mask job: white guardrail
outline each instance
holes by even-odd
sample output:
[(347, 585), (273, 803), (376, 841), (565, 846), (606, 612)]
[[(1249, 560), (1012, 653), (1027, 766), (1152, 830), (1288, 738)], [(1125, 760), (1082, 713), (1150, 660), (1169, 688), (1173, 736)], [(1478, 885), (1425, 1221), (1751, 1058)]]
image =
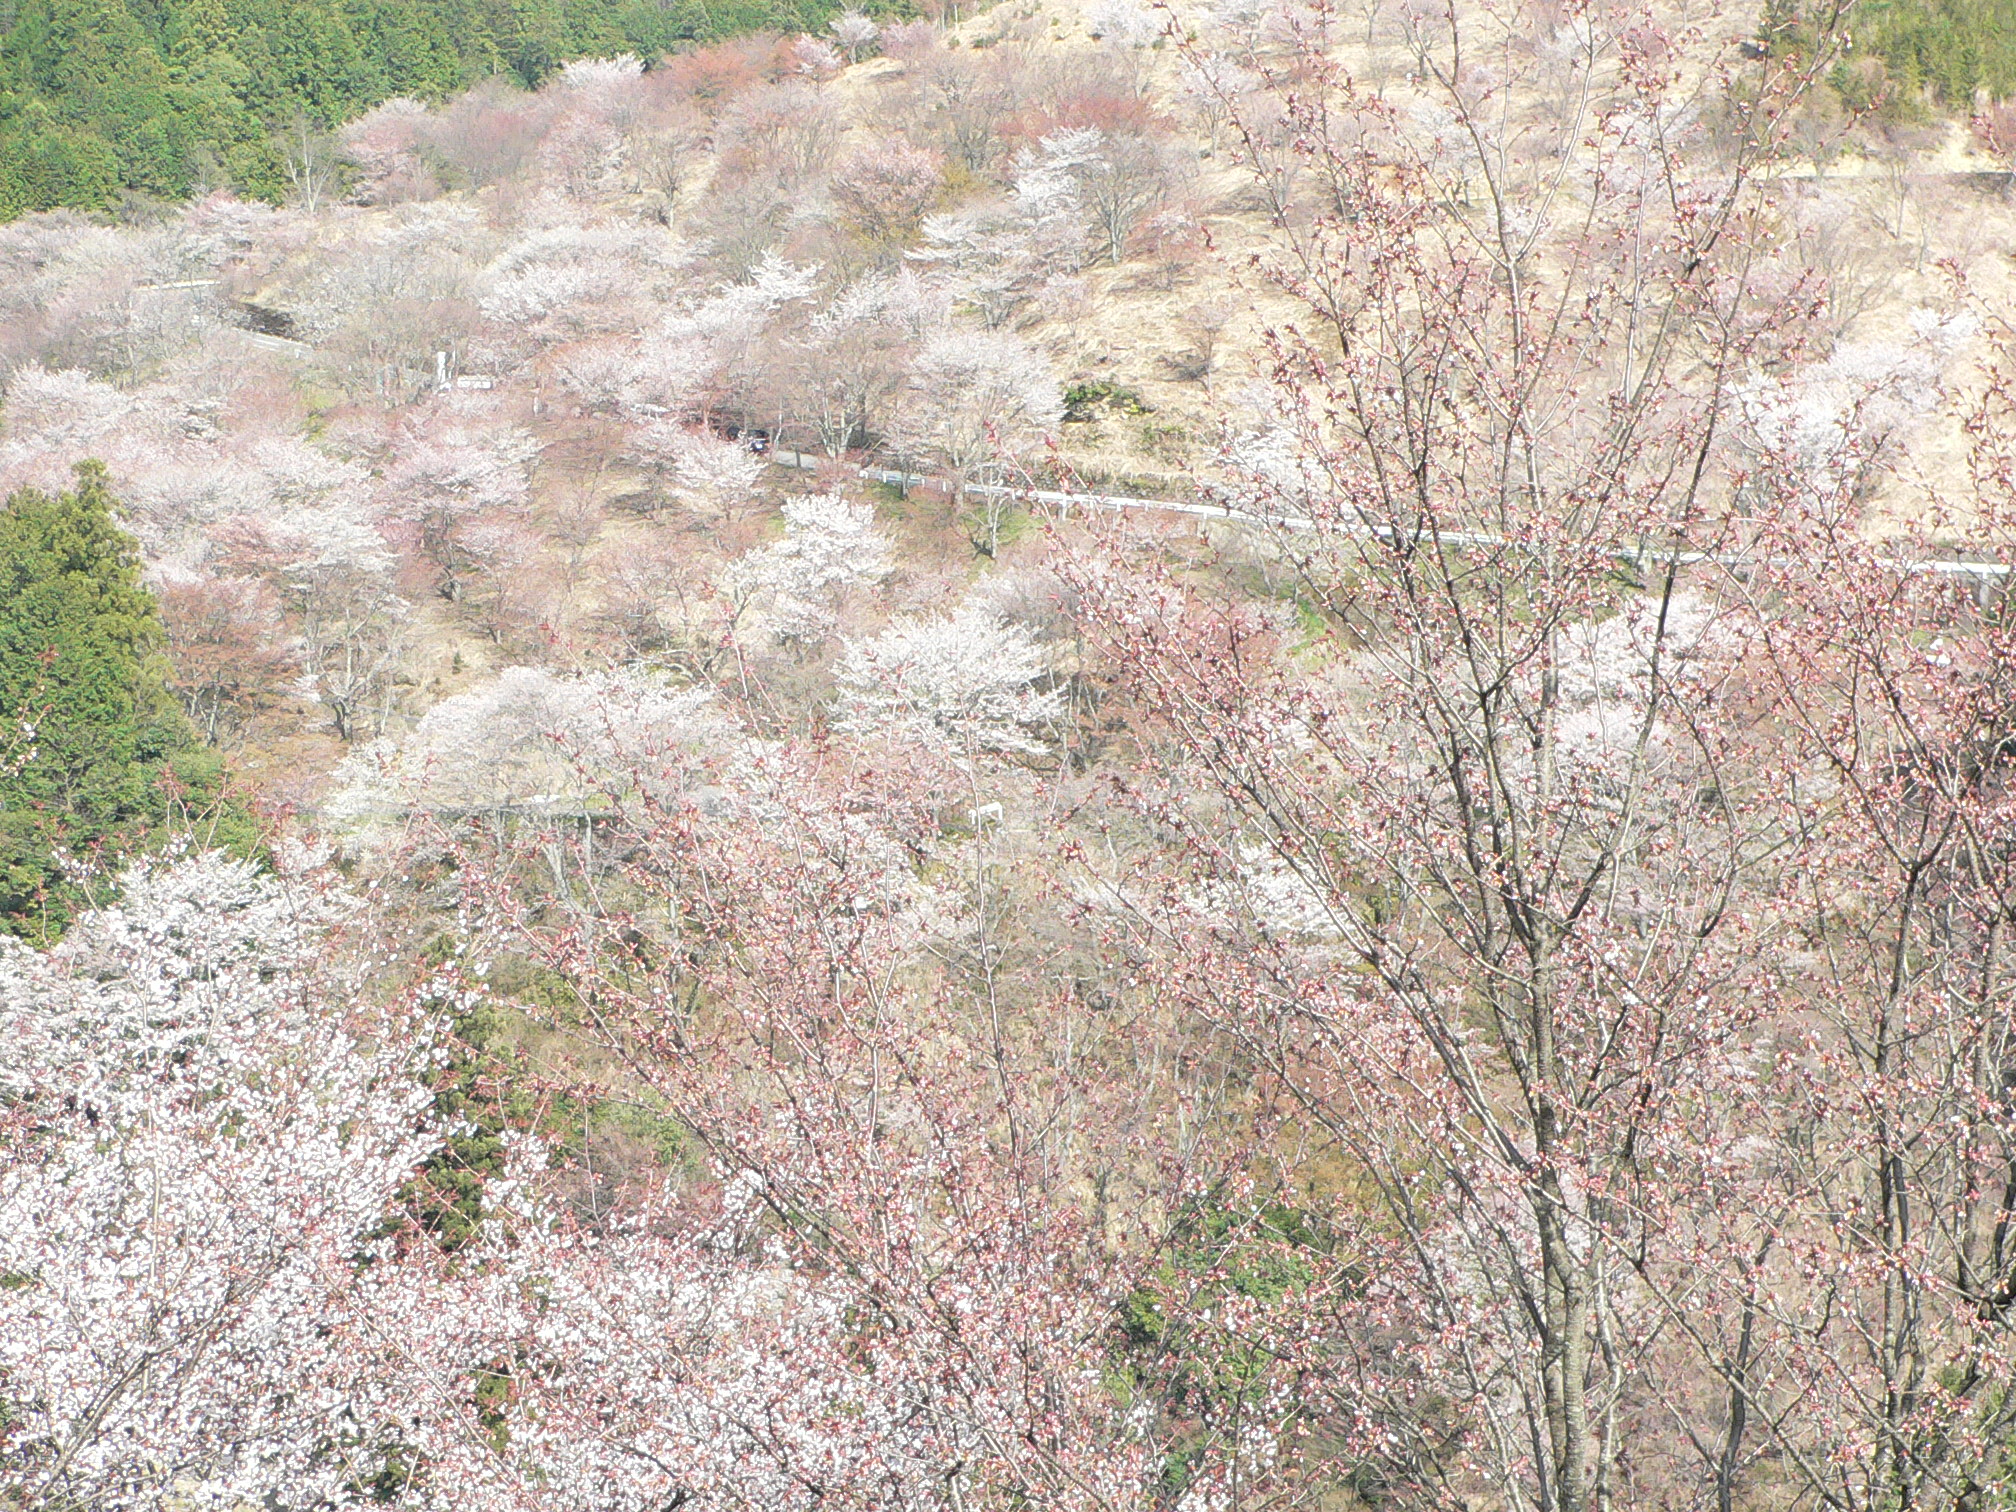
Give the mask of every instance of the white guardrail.
[[(1300, 517), (1259, 515), (1227, 506), (1118, 495), (1019, 488), (1003, 485), (967, 484), (965, 492), (990, 497), (1008, 497), (1068, 509), (1076, 505), (1088, 509), (1172, 513), (1213, 520), (1300, 531), (1313, 528), (1313, 522)], [(2016, 567), (2009, 563), (1929, 559), (1909, 561), (1891, 560), (1884, 563), (1900, 570), (1973, 578), (1978, 591), (2007, 578)], [(1622, 560), (1671, 560), (1683, 565), (1710, 563), (1735, 567), (1796, 564), (1741, 555), (1694, 551), (1673, 554), (1618, 547), (1615, 554)], [(950, 488), (946, 480), (894, 470), (862, 466), (851, 469), (859, 477), (907, 489), (932, 484)], [(1438, 539), (1448, 545), (1494, 548), (1510, 544), (1505, 538), (1477, 532), (1442, 532)], [(785, 450), (768, 453), (775, 464), (805, 471), (830, 465), (833, 460)], [(1345, 532), (1367, 538), (1390, 539), (1396, 532), (1390, 527), (1361, 525)]]

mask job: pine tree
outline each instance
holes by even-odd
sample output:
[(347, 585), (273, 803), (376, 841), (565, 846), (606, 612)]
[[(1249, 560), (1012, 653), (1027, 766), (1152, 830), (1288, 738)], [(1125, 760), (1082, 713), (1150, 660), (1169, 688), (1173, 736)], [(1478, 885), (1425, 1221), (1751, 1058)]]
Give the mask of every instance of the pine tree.
[(167, 687), (162, 628), (152, 597), (142, 584), (134, 542), (118, 528), (103, 466), (85, 463), (73, 491), (52, 495), (29, 489), (14, 494), (0, 511), (0, 753), (0, 928), (38, 939), (60, 933), (89, 887), (63, 857), (107, 862), (192, 827), (243, 852), (254, 842), (248, 814), (224, 799), (222, 761), (201, 746)]
[(232, 29), (223, 0), (187, 0), (175, 10), (170, 23), (170, 55), (178, 67), (187, 68), (216, 53), (228, 50), (232, 40)]

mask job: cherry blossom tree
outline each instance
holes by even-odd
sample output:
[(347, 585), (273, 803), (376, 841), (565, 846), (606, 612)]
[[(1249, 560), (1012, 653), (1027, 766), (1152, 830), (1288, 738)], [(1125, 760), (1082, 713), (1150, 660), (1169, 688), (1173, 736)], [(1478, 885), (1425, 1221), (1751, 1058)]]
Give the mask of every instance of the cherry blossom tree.
[[(532, 1138), (514, 1138), (475, 1232), (449, 1263), (384, 1220), (445, 1131), (432, 1109), (440, 1026), (416, 1010), (345, 1015), (356, 985), (332, 967), (329, 932), (357, 907), (319, 883), (275, 884), (245, 864), (205, 857), (125, 877), (123, 904), (81, 920), (70, 941), (46, 957), (10, 945), (5, 961), (11, 1161), (0, 1180), (8, 1286), (0, 1295), (10, 1496), (94, 1501), (195, 1496), (309, 1507), (366, 1494), (417, 1507), (519, 1508), (553, 1496), (639, 1510), (685, 1499), (725, 1507), (990, 1505), (1040, 1492), (1052, 1506), (1102, 1508), (1140, 1496), (1147, 1467), (1136, 1434), (1099, 1372), (1099, 1319), (1114, 1297), (1065, 1265), (1081, 1235), (990, 1200), (948, 1225), (914, 1199), (949, 1190), (966, 1204), (990, 1193), (984, 1164), (943, 1180), (860, 1149), (853, 1096), (828, 1097), (767, 1136), (745, 1121), (747, 1091), (658, 1066), (654, 1096), (695, 1094), (722, 1160), (714, 1197), (659, 1185), (612, 1231), (573, 1224), (544, 1200), (550, 1155)], [(794, 784), (758, 777), (758, 833), (812, 812)], [(858, 842), (834, 883), (892, 876)], [(964, 1143), (978, 1130), (927, 1099), (918, 1105)], [(452, 969), (431, 987), (435, 1005), (473, 995)], [(890, 1112), (920, 1091), (904, 1081), (882, 1093)], [(668, 791), (631, 771), (613, 791)], [(778, 1223), (778, 1213), (824, 1214), (812, 1230)], [(740, 1012), (720, 1043), (751, 1047)], [(734, 892), (738, 910), (758, 904), (754, 876)], [(736, 852), (709, 842), (710, 866), (728, 868)], [(962, 1274), (954, 1292), (937, 1291), (950, 1261)], [(577, 941), (555, 963), (584, 968)]]
[(683, 259), (663, 238), (635, 225), (584, 224), (566, 217), (555, 224), (533, 224), (488, 259), (472, 281), (481, 314), (530, 346), (587, 335), (633, 334), (649, 317), (639, 318), (638, 301), (644, 298), (667, 299), (684, 290)]
[(810, 78), (824, 80), (837, 73), (842, 65), (841, 55), (833, 46), (820, 39), (807, 34), (799, 37), (788, 46), (786, 53), (791, 71)]
[(971, 604), (951, 616), (934, 620), (898, 619), (873, 639), (850, 642), (834, 674), (839, 696), (837, 726), (858, 734), (903, 729), (925, 739), (943, 740), (960, 751), (1035, 754), (1046, 749), (1040, 732), (1063, 713), (1061, 692), (1036, 687), (1048, 675), (1048, 659), (1028, 629)]
[[(792, 1265), (773, 1239), (768, 1260), (747, 1260), (737, 1252), (762, 1241), (768, 1186), (752, 1174), (730, 1182), (721, 1222), (681, 1243), (634, 1231), (600, 1240), (555, 1231), (529, 1246), (555, 1274), (536, 1289), (519, 1265), (463, 1304), (479, 1339), (524, 1364), (498, 1417), (510, 1434), (506, 1453), (485, 1455), (450, 1442), (439, 1445), (435, 1465), (485, 1504), (512, 1505), (516, 1496), (556, 1494), (639, 1511), (679, 1500), (750, 1509), (945, 1505), (953, 1485), (974, 1501), (988, 1500), (996, 1474), (988, 1450), (1029, 1418), (1020, 1401), (1037, 1383), (1012, 1368), (991, 1378), (969, 1365), (948, 1372), (945, 1354), (926, 1365), (925, 1346), (886, 1318), (865, 1337), (858, 1325), (868, 1288)], [(1126, 1457), (1086, 1467), (1094, 1483), (1057, 1504), (1095, 1506), (1131, 1490)], [(995, 1330), (1004, 1321), (968, 1303), (966, 1328)], [(659, 1224), (692, 1216), (670, 1204), (650, 1215)], [(596, 1318), (591, 1341), (574, 1320)], [(1015, 1332), (1038, 1337), (1040, 1329), (1025, 1321)]]
[(439, 189), (421, 151), (431, 118), (426, 106), (415, 100), (399, 97), (386, 101), (347, 126), (341, 134), (342, 146), (358, 172), (350, 191), (351, 197), (367, 204), (428, 197)]
[(709, 431), (689, 428), (667, 421), (659, 421), (642, 428), (632, 439), (633, 454), (663, 477), (672, 496), (683, 505), (709, 515), (736, 516), (757, 497), (766, 468), (763, 458), (744, 444), (726, 440)]
[(494, 250), (494, 234), (466, 204), (448, 199), (396, 205), (320, 256), (290, 263), (267, 295), (271, 307), (288, 317), (291, 335), (320, 349), (354, 389), (383, 402), (402, 402), (423, 393), (438, 382), (437, 353), (460, 353), (477, 323), (478, 272)]
[[(823, 175), (844, 124), (833, 101), (816, 84), (805, 78), (795, 78), (739, 96), (723, 113), (718, 128), (718, 149), (721, 168), (730, 172), (776, 172), (785, 188), (794, 192)], [(793, 47), (793, 57), (803, 48), (814, 73), (838, 66), (838, 57), (830, 46), (813, 38), (801, 38)], [(807, 72), (793, 64), (793, 72)]]
[(357, 501), (338, 497), (295, 508), (270, 523), (246, 516), (221, 524), (211, 534), (224, 564), (234, 572), (260, 576), (278, 590), (296, 636), (295, 658), (302, 671), (295, 688), (302, 697), (321, 703), (342, 740), (373, 732), (384, 721), (404, 646), (410, 611), (393, 586), (394, 554)]
[(709, 375), (703, 358), (692, 344), (647, 341), (629, 337), (609, 337), (567, 346), (551, 358), (551, 370), (560, 387), (589, 410), (635, 420), (682, 414), (694, 408)]
[(908, 359), (918, 340), (942, 325), (949, 312), (949, 301), (939, 289), (907, 270), (897, 274), (872, 273), (848, 285), (816, 312), (795, 340), (779, 379), (787, 390), (783, 405), (795, 421), (809, 431), (830, 457), (871, 442), (886, 418), (888, 405), (903, 387)]
[(694, 372), (704, 374), (700, 418), (707, 419), (711, 404), (733, 411), (747, 403), (771, 356), (777, 333), (802, 312), (816, 291), (818, 265), (799, 266), (765, 251), (743, 277), (719, 285), (706, 296), (688, 302), (660, 320), (647, 345), (685, 354), (677, 360)]
[(662, 202), (661, 217), (670, 225), (681, 195), (708, 146), (708, 124), (704, 116), (690, 104), (682, 104), (654, 112), (649, 125), (632, 133), (628, 155), (639, 191), (656, 193)]
[[(642, 1269), (610, 1272), (606, 1295), (631, 1297), (614, 1351), (559, 1325), (593, 1308), (563, 1306), (524, 1357), (544, 1361), (547, 1338), (560, 1346), (552, 1367), (527, 1370), (511, 1440), (555, 1444), (557, 1468), (616, 1466), (602, 1499), (643, 1507), (685, 1495), (733, 1506), (1128, 1506), (1143, 1503), (1171, 1441), (1157, 1413), (1111, 1374), (1112, 1319), (1135, 1274), (1109, 1236), (1134, 1222), (1123, 1201), (1100, 1213), (1069, 1196), (1074, 1180), (1163, 1188), (1135, 1081), (1122, 1086), (1089, 1069), (1154, 1030), (1089, 1014), (1018, 974), (965, 904), (920, 879), (913, 855), (944, 852), (937, 802), (961, 784), (935, 751), (885, 734), (826, 755), (786, 748), (702, 762), (712, 781), (661, 807), (645, 796), (665, 782), (625, 776), (611, 787), (624, 891), (643, 905), (618, 916), (580, 913), (558, 930), (521, 905), (507, 865), (486, 877), (482, 908), (598, 1008), (598, 1035), (703, 1148), (723, 1181), (724, 1223), (702, 1247), (659, 1250)], [(1233, 1455), (1207, 1436), (1186, 1443), (1191, 1505), (1214, 1505)], [(1210, 1177), (1171, 1154), (1173, 1190)], [(646, 1254), (647, 1222), (608, 1257)], [(733, 1254), (749, 1281), (716, 1281)]]
[(606, 542), (597, 554), (592, 572), (599, 591), (594, 620), (614, 637), (613, 653), (622, 660), (662, 662), (679, 657), (697, 680), (712, 676), (720, 640), (705, 634), (713, 619), (708, 564), (695, 560), (680, 541), (659, 541), (641, 545), (633, 540), (615, 539)]
[(1260, 79), (1225, 53), (1216, 49), (1180, 54), (1180, 95), (1204, 127), (1208, 144), (1214, 154), (1219, 150), (1224, 132), (1229, 122), (1229, 111), (1233, 101), (1253, 102), (1250, 98)]
[(244, 722), (285, 684), (294, 660), (287, 643), (279, 598), (270, 584), (255, 578), (180, 576), (159, 581), (155, 587), (173, 668), (171, 682), (194, 726), (213, 744)]
[(1117, 264), (1125, 259), (1128, 243), (1137, 226), (1166, 201), (1172, 176), (1171, 157), (1165, 145), (1145, 135), (1100, 132), (1098, 128), (1084, 128), (1089, 135), (1080, 140), (1076, 133), (1043, 140), (1045, 149), (1057, 162), (1068, 163), (1082, 202), (1110, 263)]
[(936, 156), (894, 139), (884, 139), (856, 151), (840, 166), (827, 189), (844, 222), (872, 246), (892, 247), (910, 238), (936, 195), (943, 178)]
[(1094, 35), (1111, 41), (1123, 47), (1146, 47), (1164, 35), (1165, 25), (1152, 11), (1129, 0), (1101, 0), (1087, 14), (1087, 25)]
[(628, 772), (651, 769), (653, 759), (691, 746), (728, 743), (729, 727), (710, 710), (706, 690), (674, 687), (643, 672), (622, 671), (564, 676), (537, 667), (510, 667), (486, 685), (436, 703), (404, 738), (379, 740), (352, 753), (338, 773), (340, 788), (326, 806), (332, 820), (352, 824), (398, 817), (413, 812), (460, 818), (519, 812), (573, 817), (586, 810), (594, 796)]
[[(958, 297), (969, 303), (991, 329), (1005, 324), (1049, 278), (1078, 271), (1084, 264), (1087, 220), (1078, 182), (1054, 150), (1048, 149), (1018, 157), (1008, 202), (924, 217), (920, 227), (925, 244), (912, 255), (920, 263), (945, 270)], [(1068, 148), (1076, 138), (1058, 138), (1051, 148)]]
[[(946, 330), (926, 340), (911, 365), (908, 385), (891, 418), (887, 439), (894, 450), (948, 476), (956, 504), (964, 504), (971, 484), (995, 485), (1004, 465), (1025, 457), (1062, 419), (1061, 392), (1047, 361), (1015, 337), (1003, 332), (957, 332)], [(997, 550), (1008, 507), (1001, 494), (981, 494), (979, 545), (991, 555)]]
[(412, 529), (419, 554), (437, 570), (437, 591), (450, 600), (458, 597), (469, 560), (464, 534), (475, 518), (522, 505), (529, 486), (529, 466), (540, 450), (530, 436), (510, 428), (478, 428), (449, 408), (405, 425), (395, 460), (387, 467), (384, 480), (388, 517)]
[(72, 459), (107, 435), (137, 408), (132, 398), (78, 368), (53, 372), (33, 363), (21, 366), (9, 376), (6, 389), (7, 436), (5, 457), (9, 475), (27, 482), (40, 475), (29, 471), (41, 456), (69, 453)]
[[(1777, 1453), (1814, 1497), (1863, 1509), (1912, 1500), (1966, 1501), (2006, 1473), (2010, 1325), (2001, 1237), (2011, 1199), (1987, 1171), (2003, 1169), (2012, 1143), (2005, 1099), (1981, 1092), (1986, 1067), (1999, 1062), (2006, 1018), (1997, 926), (2010, 880), (2000, 834), (2009, 791), (1993, 744), (2010, 675), (2008, 643), (1965, 575), (1936, 570), (1938, 511), (1920, 485), (1903, 480), (1914, 522), (1873, 541), (1857, 504), (1867, 489), (1859, 468), (1809, 465), (1796, 441), (1771, 450), (1758, 473), (1769, 575), (1747, 587), (1750, 604), (1786, 606), (1757, 620), (1787, 743), (1805, 763), (1817, 856), (1787, 944), (1823, 953), (1824, 969), (1793, 953), (1795, 1028), (1780, 1023), (1742, 1152), (1776, 1189), (1771, 1228), (1752, 1226), (1753, 1256), (1774, 1245), (1739, 1275), (1746, 1308), (1770, 1325), (1753, 1331), (1740, 1378)], [(1974, 514), (1954, 531), (1960, 551), (2003, 567), (2010, 561), (2009, 373), (1998, 361), (1966, 400), (1941, 383), (1917, 407), (1954, 408), (1971, 433), (1966, 468)], [(1873, 456), (1891, 424), (1877, 390), (1863, 447)], [(1777, 1380), (1806, 1382), (1811, 1401), (1788, 1413)], [(1857, 447), (1852, 420), (1838, 447)], [(1737, 1358), (1725, 1329), (1721, 1358)], [(1804, 1064), (1788, 1054), (1795, 1031)]]
[(1005, 133), (1026, 94), (1016, 61), (993, 49), (981, 60), (936, 48), (925, 57), (920, 88), (932, 120), (938, 125), (947, 158), (978, 174), (994, 170), (1002, 154)]
[[(1096, 554), (1076, 577), (1115, 673), (1155, 719), (1139, 812), (1174, 836), (1192, 889), (1100, 868), (1145, 969), (1230, 1034), (1364, 1189), (1329, 1211), (1365, 1243), (1364, 1313), (1270, 1334), (1321, 1383), (1304, 1408), (1332, 1426), (1335, 1456), (1397, 1504), (1472, 1499), (1569, 1511), (1667, 1496), (1731, 1506), (1762, 1455), (1825, 1458), (1838, 1439), (1819, 1403), (1841, 1401), (1791, 1316), (1824, 1199), (1746, 1139), (1761, 1077), (1794, 1086), (1801, 1005), (1832, 996), (1827, 970), (1804, 976), (1788, 920), (1828, 863), (1815, 826), (1826, 789), (1774, 726), (1785, 695), (1763, 650), (1773, 623), (1807, 617), (1701, 555), (1786, 561), (1747, 513), (1750, 465), (1728, 421), (1753, 373), (1798, 356), (1799, 319), (1759, 263), (1770, 220), (1758, 184), (1806, 78), (1766, 64), (1743, 83), (1750, 128), (1733, 158), (1695, 148), (1695, 89), (1728, 87), (1740, 63), (1705, 51), (1672, 68), (1637, 21), (1473, 7), (1417, 29), (1421, 100), (1403, 107), (1358, 90), (1311, 40), (1269, 85), (1307, 177), (1275, 181), (1281, 226), (1268, 271), (1298, 311), (1267, 335), (1276, 377), (1262, 432), (1228, 448), (1229, 503), (1274, 526), (1269, 559), (1313, 617), (1294, 625), (1191, 580), (1161, 551)], [(1500, 92), (1551, 30), (1579, 51), (1575, 87), (1590, 134), (1512, 148)], [(1832, 518), (1842, 517), (1840, 478), (1814, 475)], [(1273, 124), (1249, 162), (1266, 183)], [(1355, 1224), (1372, 1207), (1391, 1247)], [(1480, 46), (1500, 73), (1469, 73)]]
[(834, 627), (837, 601), (848, 591), (872, 586), (886, 576), (893, 567), (889, 543), (876, 524), (872, 507), (832, 494), (812, 494), (786, 500), (781, 507), (785, 528), (784, 537), (730, 562), (724, 574), (726, 586), (739, 607), (755, 609), (772, 634), (786, 640), (817, 641)]
[(849, 64), (859, 62), (863, 51), (874, 45), (882, 30), (875, 21), (860, 11), (849, 9), (828, 23), (828, 28), (837, 44), (846, 50)]
[(443, 1137), (430, 1109), (439, 1027), (418, 1012), (331, 1009), (351, 988), (327, 953), (329, 928), (354, 908), (316, 879), (280, 884), (245, 863), (212, 854), (128, 872), (117, 904), (80, 918), (63, 946), (40, 956), (9, 940), (0, 967), (7, 1034), (8, 1159), (0, 1174), (0, 1372), (8, 1402), (0, 1485), (21, 1504), (95, 1505), (177, 1498), (324, 1505), (376, 1471), (393, 1432), (347, 1355), (351, 1320), (390, 1302), (379, 1268), (391, 1259), (385, 1221), (398, 1193)]
[(629, 147), (628, 128), (639, 112), (644, 92), (642, 63), (632, 54), (608, 58), (575, 59), (559, 69), (545, 91), (558, 109), (535, 154), (539, 176), (571, 200), (588, 203), (617, 191), (627, 179)]
[[(535, 636), (555, 606), (555, 586), (546, 561), (547, 541), (523, 522), (506, 519), (476, 520), (461, 535), (468, 571), (458, 603), (493, 644), (504, 645)], [(600, 514), (591, 512), (562, 528), (561, 541), (571, 543), (577, 559), (586, 537), (596, 526)]]

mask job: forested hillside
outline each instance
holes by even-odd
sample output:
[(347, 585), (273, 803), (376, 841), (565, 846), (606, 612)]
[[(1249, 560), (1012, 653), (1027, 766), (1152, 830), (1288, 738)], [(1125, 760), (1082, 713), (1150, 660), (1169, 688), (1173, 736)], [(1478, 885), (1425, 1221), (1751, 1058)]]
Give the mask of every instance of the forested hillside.
[(106, 210), (127, 190), (177, 200), (199, 189), (230, 187), (249, 197), (280, 199), (290, 187), (290, 156), (313, 155), (316, 135), (395, 95), (438, 100), (498, 73), (530, 87), (567, 59), (630, 52), (652, 59), (684, 43), (767, 29), (821, 31), (841, 7), (827, 0), (349, 0), (14, 0), (0, 11), (0, 217), (61, 206)]
[[(1767, 1), (1015, 0), (969, 14), (801, 16), (777, 31), (647, 9), (251, 4), (122, 11), (0, 5), (59, 137), (188, 171), (108, 210), (28, 210), (0, 236), (0, 1512), (1998, 1512), (2016, 1494), (2016, 201), (2009, 110), (1967, 108), (1968, 75), (1928, 61), (1907, 109), (1855, 34)], [(670, 24), (737, 32), (659, 51)], [(203, 119), (220, 169), (174, 143)], [(77, 16), (129, 38), (91, 53)]]
[[(0, 218), (59, 207), (106, 211), (133, 194), (172, 200), (215, 187), (274, 201), (325, 169), (326, 132), (392, 97), (439, 100), (493, 75), (533, 88), (565, 60), (627, 52), (651, 61), (688, 44), (767, 30), (821, 34), (843, 8), (837, 0), (14, 0), (0, 14)], [(1998, 101), (2016, 90), (2016, 17), (1998, 0), (1861, 0), (1845, 18), (1857, 44), (1829, 81), (1849, 107), (1918, 120), (1930, 109), (1971, 110), (1979, 94)], [(1804, 36), (1813, 20), (1803, 9), (1767, 15), (1761, 30), (1773, 37)], [(877, 7), (899, 21), (915, 7)]]
[(1931, 104), (1962, 112), (1974, 109), (1980, 96), (2001, 102), (2016, 94), (2016, 7), (2003, 0), (1861, 0), (1850, 14), (1858, 57), (1879, 60), (1888, 84), (1908, 110)]

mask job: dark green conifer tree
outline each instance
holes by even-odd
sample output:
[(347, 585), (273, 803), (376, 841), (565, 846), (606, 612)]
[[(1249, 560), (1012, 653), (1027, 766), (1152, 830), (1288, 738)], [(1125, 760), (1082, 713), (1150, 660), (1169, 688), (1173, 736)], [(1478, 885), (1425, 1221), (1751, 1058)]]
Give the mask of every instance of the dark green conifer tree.
[(38, 940), (55, 936), (90, 894), (91, 881), (65, 865), (64, 856), (106, 866), (181, 834), (248, 854), (257, 844), (249, 813), (226, 795), (222, 762), (198, 740), (168, 689), (160, 616), (141, 579), (135, 543), (118, 527), (106, 475), (98, 464), (85, 463), (73, 490), (53, 495), (30, 489), (15, 493), (0, 509), (0, 927)]

